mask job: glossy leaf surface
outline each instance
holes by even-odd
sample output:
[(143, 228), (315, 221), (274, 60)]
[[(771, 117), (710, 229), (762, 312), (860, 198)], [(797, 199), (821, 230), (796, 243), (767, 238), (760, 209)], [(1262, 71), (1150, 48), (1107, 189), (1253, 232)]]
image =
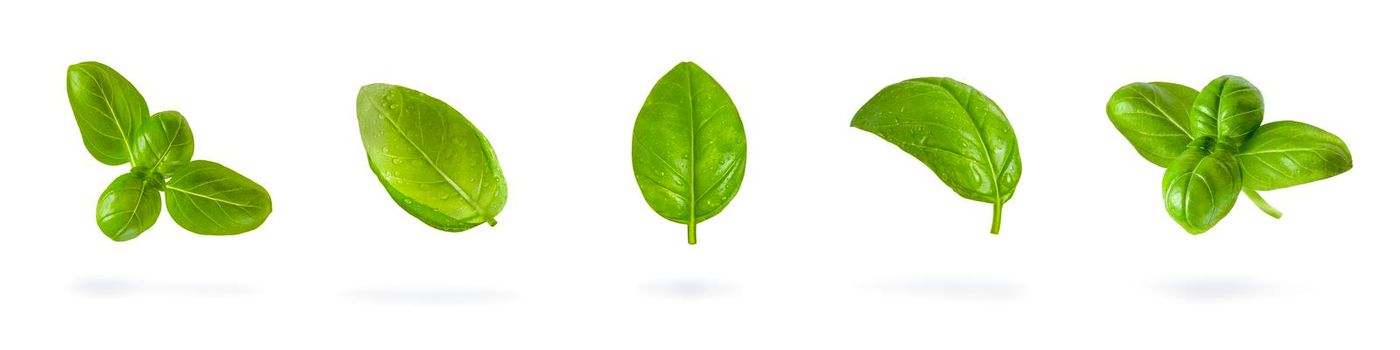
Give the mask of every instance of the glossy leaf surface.
[(948, 78), (917, 78), (890, 85), (879, 92), (859, 110), (851, 122), (852, 126), (875, 134), (899, 147), (932, 169), (943, 182), (964, 198), (994, 204), (992, 233), (998, 233), (1002, 205), (1012, 197), (1021, 174), (1021, 163), (1016, 136), (1008, 120), (1000, 108), (989, 98), (970, 86)]
[(673, 222), (688, 224), (688, 243), (696, 244), (695, 226), (719, 213), (736, 196), (745, 172), (747, 144), (743, 125), (733, 101), (716, 80), (694, 63), (683, 61), (659, 79), (647, 97), (635, 121), (632, 139), (632, 161), (635, 178), (648, 205), (659, 215)]
[(273, 210), (270, 195), (262, 186), (226, 167), (210, 161), (199, 160), (173, 168), (165, 187), (167, 208), (174, 221), (191, 232), (208, 235), (234, 235), (253, 230), (262, 224)]
[(132, 159), (131, 140), (136, 130), (149, 115), (145, 100), (132, 84), (110, 67), (97, 62), (83, 62), (69, 67), (67, 73), (67, 94), (85, 146), (93, 157), (104, 164), (115, 165), (126, 163)]
[(1240, 77), (1226, 75), (1213, 80), (1197, 95), (1190, 113), (1191, 125), (1190, 131), (1193, 138), (1214, 137), (1219, 142), (1237, 146), (1243, 142), (1261, 124), (1264, 113), (1264, 105), (1262, 93), (1248, 81)]
[(145, 180), (140, 174), (128, 173), (119, 176), (104, 190), (98, 201), (96, 211), (97, 224), (104, 234), (114, 241), (125, 241), (136, 237), (153, 225), (158, 218), (161, 208), (161, 199), (157, 183)]
[(357, 109), (361, 136), (371, 169), (396, 203), (406, 211), (428, 225), (441, 230), (455, 232), (463, 231), (484, 223), (495, 225), (495, 217), (504, 209), (507, 193), (506, 183), (493, 149), (483, 134), (461, 114), (446, 103), (425, 94), (405, 87), (383, 84), (372, 84), (363, 87), (358, 94)]
[(1164, 167), (1168, 166), (1185, 149), (1192, 139), (1188, 131), (1189, 119), (1188, 115), (1198, 92), (1192, 88), (1172, 83), (1153, 82), (1129, 84), (1116, 91), (1109, 100), (1107, 108), (1108, 117), (1118, 131), (1125, 137), (1141, 156), (1154, 164)]
[(1279, 121), (1266, 124), (1259, 128), (1248, 141), (1244, 143), (1237, 156), (1244, 170), (1244, 187), (1257, 190), (1271, 190), (1304, 184), (1338, 175), (1352, 168), (1352, 159), (1348, 148), (1339, 137), (1317, 127), (1296, 121)]
[(1168, 167), (1162, 183), (1163, 189), (1163, 197), (1168, 212), (1177, 223), (1192, 234), (1200, 234), (1210, 229), (1232, 209), (1242, 189), (1242, 176), (1239, 163), (1234, 157), (1229, 146), (1215, 141), (1213, 137), (1203, 137), (1195, 139), (1182, 154)]
[(193, 155), (194, 149), (194, 142), (192, 133), (186, 120), (180, 113), (173, 111), (163, 111), (155, 114), (140, 127), (135, 135), (134, 145), (135, 155), (133, 166), (151, 169), (167, 178), (173, 168), (189, 163)]

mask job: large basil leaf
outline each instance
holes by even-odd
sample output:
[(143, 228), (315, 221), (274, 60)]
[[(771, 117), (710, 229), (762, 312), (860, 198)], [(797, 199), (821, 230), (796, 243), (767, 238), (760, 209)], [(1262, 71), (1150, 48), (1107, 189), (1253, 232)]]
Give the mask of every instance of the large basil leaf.
[(890, 85), (879, 92), (858, 111), (850, 125), (875, 134), (896, 145), (931, 168), (943, 182), (964, 198), (993, 204), (992, 234), (999, 231), (1002, 205), (1012, 197), (1021, 173), (1021, 162), (1016, 137), (1008, 120), (999, 107), (989, 98), (970, 86), (948, 78), (916, 78)]
[(688, 243), (696, 244), (696, 225), (718, 214), (736, 195), (745, 172), (746, 158), (746, 139), (741, 119), (730, 97), (720, 84), (696, 64), (683, 61), (659, 79), (648, 96), (635, 122), (632, 139), (632, 162), (636, 180), (647, 203), (657, 214), (671, 221), (688, 225)]
[(1242, 176), (1239, 162), (1234, 158), (1229, 145), (1218, 142), (1212, 137), (1207, 136), (1195, 139), (1180, 156), (1169, 166), (1163, 179), (1163, 196), (1167, 210), (1174, 220), (1191, 234), (1204, 233), (1212, 227), (1231, 210), (1242, 188)]
[(198, 160), (172, 169), (169, 180), (165, 185), (167, 200), (167, 208), (175, 222), (191, 232), (208, 235), (233, 235), (253, 230), (262, 224), (272, 211), (270, 195), (262, 186), (226, 167), (210, 161)]
[(70, 104), (79, 127), (85, 146), (93, 157), (104, 164), (113, 165), (123, 164), (134, 158), (130, 141), (135, 131), (150, 114), (144, 99), (132, 84), (110, 67), (97, 62), (85, 62), (69, 66), (67, 73), (67, 92)]
[(155, 114), (141, 126), (136, 131), (134, 143), (134, 166), (150, 169), (164, 176), (168, 176), (173, 168), (186, 164), (191, 160), (194, 150), (194, 145), (192, 133), (185, 118), (180, 113), (173, 111), (163, 111)]
[(1210, 136), (1220, 142), (1237, 146), (1245, 140), (1262, 122), (1264, 107), (1262, 93), (1248, 81), (1241, 77), (1225, 75), (1213, 80), (1197, 95), (1190, 113), (1191, 127), (1191, 135), (1195, 138)]
[(358, 117), (363, 146), (367, 153), (370, 167), (393, 199), (406, 211), (430, 226), (444, 231), (461, 232), (484, 222), (494, 226), (498, 215), (505, 205), (507, 193), (506, 183), (493, 149), (483, 134), (461, 114), (446, 103), (425, 94), (405, 87), (383, 84), (373, 84), (362, 87), (357, 102)]
[(1244, 187), (1256, 190), (1271, 190), (1294, 186), (1331, 177), (1352, 169), (1352, 159), (1348, 148), (1339, 137), (1317, 127), (1296, 121), (1279, 121), (1269, 123), (1259, 128), (1249, 140), (1244, 143), (1236, 156), (1244, 169)]
[(158, 218), (161, 208), (159, 189), (156, 182), (144, 179), (142, 174), (128, 173), (118, 177), (104, 190), (97, 203), (96, 214), (98, 226), (113, 241), (125, 241), (136, 237), (153, 225)]
[(1143, 83), (1139, 82), (1124, 86), (1116, 91), (1109, 100), (1107, 107), (1107, 115), (1116, 128), (1144, 158), (1156, 165), (1166, 167), (1185, 149), (1192, 139), (1186, 128), (1190, 124), (1188, 114), (1198, 92), (1192, 88), (1172, 83), (1161, 82)]

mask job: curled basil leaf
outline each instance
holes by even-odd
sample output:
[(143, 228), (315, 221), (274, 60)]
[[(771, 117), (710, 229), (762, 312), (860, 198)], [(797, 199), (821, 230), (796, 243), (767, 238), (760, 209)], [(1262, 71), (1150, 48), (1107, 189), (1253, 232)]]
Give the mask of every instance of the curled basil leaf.
[(167, 199), (167, 208), (175, 222), (191, 232), (207, 235), (233, 235), (250, 231), (260, 226), (270, 214), (272, 209), (270, 195), (262, 186), (226, 167), (210, 161), (198, 160), (172, 169), (169, 181), (165, 183)]
[(1262, 93), (1248, 81), (1240, 77), (1226, 75), (1213, 80), (1197, 95), (1190, 113), (1191, 126), (1190, 131), (1193, 138), (1214, 137), (1219, 142), (1237, 146), (1243, 142), (1261, 124), (1264, 113), (1264, 106)]
[(406, 211), (431, 227), (450, 232), (460, 232), (484, 223), (496, 225), (495, 216), (502, 211), (506, 201), (507, 191), (505, 180), (493, 149), (483, 134), (461, 114), (446, 103), (420, 92), (404, 87), (385, 84), (373, 84), (362, 87), (356, 102), (361, 136), (371, 169), (396, 203)]
[(881, 90), (857, 112), (851, 123), (854, 127), (873, 133), (896, 145), (928, 166), (947, 185), (964, 198), (993, 204), (992, 234), (999, 233), (1002, 205), (1012, 197), (1021, 174), (1021, 162), (1015, 133), (1001, 109), (989, 98), (970, 86), (949, 78), (916, 78), (893, 84)]
[(1191, 234), (1204, 233), (1216, 224), (1232, 209), (1242, 188), (1242, 176), (1239, 163), (1233, 156), (1230, 145), (1218, 142), (1211, 136), (1196, 138), (1187, 148), (1168, 168), (1162, 182), (1164, 199), (1167, 211), (1176, 222)]
[(103, 192), (98, 201), (96, 210), (97, 224), (104, 234), (114, 241), (125, 241), (136, 237), (152, 226), (158, 218), (161, 208), (158, 180), (152, 179), (148, 181), (141, 173), (134, 172), (118, 176)]
[(97, 62), (85, 62), (69, 66), (67, 73), (67, 94), (85, 146), (92, 156), (100, 162), (109, 165), (124, 164), (134, 158), (131, 146), (134, 132), (149, 115), (145, 100), (132, 84), (110, 67)]
[(1244, 187), (1251, 189), (1265, 191), (1295, 186), (1331, 177), (1352, 169), (1352, 159), (1348, 148), (1340, 138), (1320, 128), (1296, 121), (1279, 121), (1266, 124), (1259, 128), (1249, 140), (1243, 144), (1237, 155), (1244, 169)]
[(193, 136), (186, 120), (180, 113), (173, 111), (163, 111), (155, 114), (138, 129), (134, 141), (135, 154), (134, 166), (150, 169), (164, 176), (168, 176), (173, 168), (189, 163), (193, 155), (194, 149)]
[(1109, 100), (1107, 108), (1108, 117), (1115, 127), (1130, 143), (1142, 157), (1159, 166), (1166, 167), (1185, 149), (1192, 139), (1186, 128), (1190, 125), (1188, 114), (1198, 92), (1190, 87), (1166, 82), (1154, 82), (1150, 83), (1135, 83), (1124, 86), (1116, 91)]
[(696, 244), (696, 225), (718, 214), (736, 195), (744, 175), (746, 163), (746, 138), (742, 122), (732, 100), (716, 80), (694, 63), (683, 61), (659, 79), (649, 94), (635, 122), (632, 139), (632, 161), (635, 178), (648, 205), (659, 215), (671, 221), (687, 225), (688, 244)]

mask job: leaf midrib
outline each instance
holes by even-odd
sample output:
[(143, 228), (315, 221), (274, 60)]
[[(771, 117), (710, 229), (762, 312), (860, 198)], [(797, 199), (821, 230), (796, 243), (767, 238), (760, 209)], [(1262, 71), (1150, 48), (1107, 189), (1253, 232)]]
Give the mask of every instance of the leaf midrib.
[(1134, 93), (1138, 94), (1141, 99), (1156, 110), (1160, 114), (1162, 118), (1167, 120), (1190, 139), (1194, 140), (1194, 137), (1190, 135), (1189, 130), (1174, 119), (1159, 105), (1152, 99), (1147, 98), (1147, 96), (1137, 89), (1134, 89)]
[[(966, 101), (960, 101), (953, 95), (951, 90), (941, 84), (935, 84), (923, 81), (913, 80), (914, 82), (929, 85), (937, 88), (941, 90), (955, 101), (964, 112), (964, 115), (974, 129), (978, 139), (977, 140), (983, 151), (983, 160), (992, 176), (990, 180), (994, 194), (994, 198), (997, 203), (1004, 203), (1004, 199), (1001, 196), (1000, 180), (1003, 174), (1004, 169), (997, 169), (991, 158), (991, 153), (984, 136), (984, 131), (972, 117), (972, 112), (969, 108), (969, 103), (973, 96), (977, 91), (969, 86), (968, 96)], [(948, 78), (943, 78), (944, 82)]]
[(231, 205), (243, 208), (251, 208), (260, 209), (260, 207), (250, 204), (239, 203), (202, 194), (167, 184), (166, 189), (178, 192), (191, 196)]
[(696, 148), (696, 140), (698, 133), (698, 129), (696, 117), (694, 87), (695, 84), (693, 74), (694, 67), (687, 66), (685, 70), (686, 74), (686, 82), (687, 96), (689, 104), (688, 114), (690, 127), (690, 136), (689, 140), (690, 154), (688, 158), (688, 183), (689, 201), (688, 209), (689, 219), (688, 223), (692, 224), (696, 224), (696, 205), (697, 201), (695, 188), (696, 178), (696, 158), (699, 156)]
[(124, 232), (130, 225), (132, 220), (139, 215), (140, 207), (143, 200), (144, 202), (144, 194), (148, 187), (148, 185), (144, 179), (140, 179), (141, 184), (141, 188), (138, 192), (137, 200), (130, 213), (127, 218), (127, 221), (122, 225), (122, 229), (119, 231)]
[[(390, 118), (384, 118), (394, 129), (422, 158), (439, 176), (443, 178), (445, 183), (452, 187), (455, 191), (476, 213), (489, 222), (494, 222), (493, 216), (483, 210), (480, 205), (457, 184), (455, 180), (451, 178), (437, 165), (435, 160), (431, 158), (410, 138), (406, 134), (392, 117)], [(401, 105), (405, 105), (401, 100)], [(385, 112), (381, 110), (381, 113)]]
[(134, 152), (130, 144), (128, 133), (118, 119), (111, 99), (107, 97), (106, 89), (103, 86), (102, 82), (98, 80), (88, 68), (80, 65), (80, 69), (93, 80), (95, 87), (99, 90), (97, 95), (103, 102), (104, 106), (106, 106), (109, 112), (108, 116), (116, 126), (120, 135), (123, 147), (128, 156), (128, 161), (135, 161)]

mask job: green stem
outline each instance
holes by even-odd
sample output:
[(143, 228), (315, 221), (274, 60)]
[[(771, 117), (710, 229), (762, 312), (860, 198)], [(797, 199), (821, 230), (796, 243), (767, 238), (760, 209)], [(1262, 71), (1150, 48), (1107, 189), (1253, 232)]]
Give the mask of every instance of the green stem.
[(696, 228), (696, 224), (692, 221), (687, 224), (688, 232), (688, 242), (690, 245), (694, 245), (697, 243)]
[(999, 234), (999, 231), (1001, 220), (1003, 202), (997, 202), (993, 204), (993, 218), (991, 230), (991, 234)]
[(1283, 214), (1264, 200), (1256, 191), (1249, 189), (1245, 189), (1243, 190), (1246, 195), (1256, 206), (1267, 214), (1277, 219), (1282, 217)]

